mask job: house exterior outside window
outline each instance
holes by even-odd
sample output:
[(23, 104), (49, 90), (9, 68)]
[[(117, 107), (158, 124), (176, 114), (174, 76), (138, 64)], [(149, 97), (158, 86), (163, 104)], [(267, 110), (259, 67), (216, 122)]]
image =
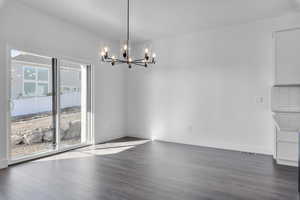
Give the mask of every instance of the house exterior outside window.
[(48, 68), (29, 66), (23, 66), (23, 96), (27, 97), (31, 97), (46, 96), (49, 94), (49, 70)]
[[(35, 57), (29, 54), (15, 54), (11, 62), (11, 81), (12, 85), (10, 93), (12, 100), (19, 100), (26, 99), (34, 97), (40, 97), (51, 96), (52, 92), (52, 65), (51, 60), (46, 59), (42, 57)], [(81, 93), (81, 70), (75, 66), (60, 66), (60, 79), (64, 81), (61, 83), (60, 94)]]

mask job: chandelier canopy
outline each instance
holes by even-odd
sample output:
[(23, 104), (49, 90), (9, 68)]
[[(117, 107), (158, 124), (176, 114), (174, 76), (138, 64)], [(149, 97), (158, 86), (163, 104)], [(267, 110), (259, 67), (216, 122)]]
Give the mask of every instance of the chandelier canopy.
[(107, 47), (102, 48), (100, 53), (101, 59), (102, 62), (109, 63), (113, 66), (119, 64), (127, 64), (129, 68), (132, 68), (132, 64), (133, 65), (144, 67), (147, 67), (152, 64), (156, 64), (156, 54), (150, 52), (149, 48), (144, 49), (144, 57), (139, 59), (133, 59), (130, 54), (130, 41), (129, 43), (130, 37), (130, 15), (129, 13), (130, 9), (129, 0), (127, 0), (127, 38), (125, 43), (122, 48), (121, 53), (122, 54), (121, 58), (117, 58), (117, 57), (113, 55), (111, 56), (109, 53), (109, 48)]

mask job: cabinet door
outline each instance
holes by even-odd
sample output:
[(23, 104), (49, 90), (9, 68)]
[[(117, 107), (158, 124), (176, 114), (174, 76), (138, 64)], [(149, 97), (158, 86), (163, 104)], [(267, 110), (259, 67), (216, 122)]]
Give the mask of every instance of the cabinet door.
[(294, 161), (295, 163), (298, 159), (298, 144), (296, 143), (282, 142), (278, 142), (277, 147), (277, 151), (278, 159), (283, 160), (290, 161)]
[(298, 144), (299, 139), (298, 138), (298, 133), (296, 132), (279, 131), (278, 131), (277, 134), (277, 142), (287, 142), (294, 143)]
[(300, 84), (300, 29), (296, 29), (294, 30), (278, 32), (276, 34), (276, 48), (275, 50), (276, 57), (275, 84), (278, 85), (289, 85)]

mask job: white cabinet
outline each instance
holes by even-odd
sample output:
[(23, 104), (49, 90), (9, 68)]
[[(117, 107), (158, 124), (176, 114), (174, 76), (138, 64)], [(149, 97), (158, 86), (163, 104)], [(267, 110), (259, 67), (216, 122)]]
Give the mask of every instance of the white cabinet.
[(300, 113), (296, 112), (282, 112), (277, 110), (273, 110), (274, 114), (273, 115), (274, 123), (276, 127), (275, 140), (275, 154), (276, 162), (281, 165), (298, 166), (298, 152), (300, 124)]
[(298, 134), (297, 132), (281, 131), (278, 131), (277, 134), (277, 142), (281, 142), (294, 143), (298, 143), (299, 139)]
[(276, 127), (275, 140), (275, 154), (276, 162), (279, 164), (294, 166), (298, 166), (299, 142), (300, 122), (300, 29), (296, 28), (293, 29), (276, 32), (275, 37), (275, 85), (272, 89), (271, 94), (271, 108), (273, 113), (274, 123)]
[(271, 101), (272, 111), (275, 112), (300, 112), (300, 87), (293, 86), (291, 87), (273, 87), (271, 93)]
[(275, 141), (276, 153), (275, 157), (278, 164), (294, 166), (298, 166), (298, 152), (299, 136), (298, 129), (300, 122), (300, 113), (275, 113), (273, 116), (276, 127), (276, 139)]
[(300, 84), (300, 58), (299, 54), (300, 50), (300, 29), (291, 29), (293, 30), (282, 31), (276, 32), (275, 37), (275, 85), (291, 85)]
[(300, 121), (300, 113), (276, 113), (274, 116), (274, 118), (277, 128), (281, 130), (282, 131), (290, 131), (295, 132), (299, 131)]
[(298, 166), (298, 144), (296, 143), (282, 142), (278, 142), (277, 145), (277, 164), (284, 165), (294, 166)]

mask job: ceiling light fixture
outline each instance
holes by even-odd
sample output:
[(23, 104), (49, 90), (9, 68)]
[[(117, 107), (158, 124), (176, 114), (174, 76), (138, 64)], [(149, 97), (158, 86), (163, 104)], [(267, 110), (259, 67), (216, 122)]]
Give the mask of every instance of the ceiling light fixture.
[(107, 47), (102, 48), (100, 53), (101, 59), (102, 62), (109, 63), (113, 66), (119, 64), (127, 64), (129, 68), (132, 68), (132, 65), (147, 67), (152, 64), (156, 64), (156, 55), (155, 53), (151, 53), (149, 49), (147, 47), (144, 51), (144, 58), (138, 59), (132, 59), (131, 55), (130, 54), (130, 42), (129, 44), (130, 36), (130, 22), (129, 24), (130, 17), (129, 13), (130, 9), (129, 0), (127, 0), (127, 36), (126, 43), (123, 45), (122, 50), (122, 58), (118, 58), (114, 56), (110, 56), (109, 53), (109, 48)]

